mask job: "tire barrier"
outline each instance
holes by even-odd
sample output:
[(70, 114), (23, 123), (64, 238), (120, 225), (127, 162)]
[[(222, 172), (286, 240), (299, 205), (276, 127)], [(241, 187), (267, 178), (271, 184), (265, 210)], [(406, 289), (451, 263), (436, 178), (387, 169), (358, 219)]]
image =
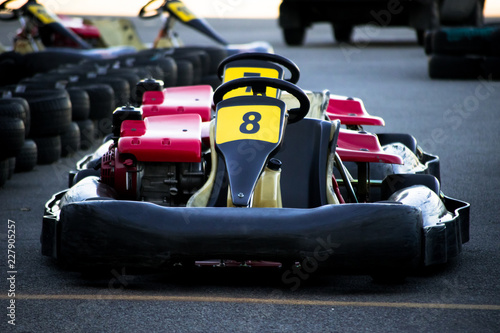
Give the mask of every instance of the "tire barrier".
[(489, 78), (493, 80), (500, 80), (500, 25), (487, 25), (482, 27), (468, 27), (444, 28), (439, 30), (426, 32), (425, 39), (425, 51), (428, 56), (428, 73), (431, 78), (436, 79), (477, 79), (480, 77)]
[[(150, 78), (163, 80), (165, 88), (197, 84), (209, 84), (215, 89), (221, 82), (217, 75), (217, 69), (220, 62), (228, 56), (226, 48), (215, 46), (189, 46), (172, 49), (149, 49), (108, 59), (99, 59), (74, 52), (46, 51), (22, 55), (14, 52), (5, 52), (0, 54), (0, 72), (5, 75), (0, 76), (0, 188), (15, 173), (32, 171), (38, 164), (48, 164), (56, 162), (61, 158), (72, 156), (79, 151), (91, 149), (111, 132), (112, 114), (116, 108), (128, 104), (139, 105), (140, 101), (136, 100), (136, 83), (143, 79)], [(491, 60), (492, 67), (497, 66)]]

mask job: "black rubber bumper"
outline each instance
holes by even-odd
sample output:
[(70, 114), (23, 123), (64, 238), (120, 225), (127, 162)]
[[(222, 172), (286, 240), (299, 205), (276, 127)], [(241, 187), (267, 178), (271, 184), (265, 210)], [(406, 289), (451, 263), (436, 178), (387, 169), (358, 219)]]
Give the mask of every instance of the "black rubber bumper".
[(174, 263), (186, 260), (223, 259), (246, 260), (267, 260), (281, 262), (299, 261), (303, 258), (312, 257), (323, 267), (339, 269), (344, 268), (369, 271), (384, 269), (410, 270), (423, 263), (423, 233), (421, 209), (405, 205), (389, 203), (330, 205), (312, 209), (236, 208), (172, 208), (141, 202), (110, 200), (93, 200), (66, 204), (58, 214), (45, 216), (42, 235), (42, 254), (56, 257), (60, 263), (76, 268), (111, 266), (160, 269)]

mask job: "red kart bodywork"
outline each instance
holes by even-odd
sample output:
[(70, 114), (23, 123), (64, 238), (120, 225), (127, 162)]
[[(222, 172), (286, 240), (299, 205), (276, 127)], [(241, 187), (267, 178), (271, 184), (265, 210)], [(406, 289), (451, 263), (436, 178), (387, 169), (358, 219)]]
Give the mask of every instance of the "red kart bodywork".
[(123, 122), (121, 128), (121, 134), (118, 144), (118, 150), (123, 154), (131, 154), (135, 156), (138, 161), (159, 162), (201, 162), (201, 117), (197, 114), (179, 114), (177, 115), (160, 115), (151, 117), (147, 117), (143, 120), (128, 120)]

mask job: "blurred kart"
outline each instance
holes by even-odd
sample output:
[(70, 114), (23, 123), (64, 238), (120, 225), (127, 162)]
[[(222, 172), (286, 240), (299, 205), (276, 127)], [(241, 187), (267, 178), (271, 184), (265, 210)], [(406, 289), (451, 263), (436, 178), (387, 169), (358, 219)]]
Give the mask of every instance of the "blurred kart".
[(373, 0), (354, 1), (346, 0), (315, 0), (311, 1), (299, 0), (283, 0), (280, 6), (279, 23), (283, 31), (285, 42), (289, 45), (301, 45), (304, 41), (307, 28), (317, 22), (331, 23), (336, 42), (350, 43), (356, 25), (371, 24), (381, 27), (396, 26), (407, 26), (415, 29), (419, 44), (423, 46), (425, 31), (437, 29), (441, 25), (462, 25), (479, 26), (483, 24), (483, 16), (484, 0), (403, 0), (399, 1)]
[[(131, 21), (123, 18), (103, 19), (93, 18), (92, 20), (65, 16), (59, 17), (35, 0), (8, 0), (0, 3), (0, 20), (8, 21), (17, 19), (22, 27), (15, 38), (13, 52), (4, 52), (0, 57), (0, 70), (8, 73), (0, 82), (4, 84), (16, 83), (21, 78), (55, 69), (64, 64), (77, 64), (83, 61), (94, 61), (100, 59), (111, 59), (105, 66), (132, 67), (138, 58), (153, 60), (162, 59), (166, 57), (175, 59), (179, 73), (174, 75), (182, 79), (178, 84), (206, 83), (216, 87), (221, 82), (213, 76), (220, 61), (231, 54), (251, 51), (274, 52), (268, 42), (257, 42), (246, 44), (229, 44), (204, 20), (195, 16), (182, 2), (172, 0), (162, 1), (152, 0), (140, 10), (139, 17), (146, 19), (167, 15), (162, 23), (157, 37), (152, 48), (141, 41)], [(177, 21), (181, 22), (197, 30), (216, 41), (218, 45), (185, 46), (173, 29)], [(102, 66), (91, 71), (100, 71)]]
[[(35, 51), (48, 47), (69, 47), (82, 49), (120, 47), (128, 46), (138, 50), (142, 50), (152, 47), (142, 42), (131, 20), (124, 18), (82, 18), (56, 15), (35, 0), (7, 0), (0, 4), (0, 19), (7, 20), (19, 19), (22, 28), (16, 39), (15, 49), (22, 53), (28, 52), (28, 47)], [(161, 48), (182, 47), (184, 43), (174, 29), (175, 25), (179, 22), (192, 28), (210, 38), (230, 54), (248, 51), (273, 52), (271, 45), (266, 42), (257, 42), (246, 44), (231, 44), (212, 28), (206, 20), (197, 16), (185, 6), (181, 0), (152, 0), (142, 7), (138, 15), (142, 19), (162, 18), (158, 34), (152, 46), (154, 48)], [(21, 41), (29, 45), (21, 45)]]
[[(98, 50), (92, 49), (92, 45), (85, 41), (71, 29), (66, 28), (62, 23), (60, 18), (35, 0), (27, 0), (23, 1), (13, 0), (8, 0), (0, 3), (0, 20), (5, 21), (9, 21), (18, 20), (21, 27), (14, 39), (14, 45), (13, 50), (18, 53), (22, 54), (41, 51), (53, 44), (60, 46), (65, 46), (84, 50), (82, 54), (94, 55), (97, 57), (109, 57), (117, 55), (134, 52), (133, 48), (124, 46), (102, 50)], [(85, 29), (87, 35), (90, 28)], [(66, 53), (70, 50), (64, 50)]]
[[(458, 254), (469, 236), (469, 204), (446, 196), (439, 189), (439, 158), (421, 151), (412, 135), (387, 134), (385, 138), (363, 131), (362, 125), (384, 125), (383, 119), (368, 114), (359, 99), (330, 95), (328, 91), (317, 92), (305, 91), (296, 85), (300, 72), (292, 61), (274, 54), (248, 53), (231, 56), (222, 62), (218, 72), (223, 82), (215, 92), (207, 85), (164, 88), (161, 81), (144, 80), (138, 85), (142, 106), (118, 108), (113, 115), (113, 133), (95, 153), (87, 156), (78, 163), (76, 172), (71, 174), (69, 188), (56, 194), (47, 202), (42, 229), (42, 254), (55, 258), (63, 266), (81, 271), (125, 266), (130, 273), (169, 269), (174, 266), (190, 267), (214, 263), (244, 266), (278, 266), (292, 271), (299, 266), (351, 271), (389, 279), (404, 276), (424, 267), (444, 263)], [(371, 167), (379, 171), (375, 176), (369, 171)]]

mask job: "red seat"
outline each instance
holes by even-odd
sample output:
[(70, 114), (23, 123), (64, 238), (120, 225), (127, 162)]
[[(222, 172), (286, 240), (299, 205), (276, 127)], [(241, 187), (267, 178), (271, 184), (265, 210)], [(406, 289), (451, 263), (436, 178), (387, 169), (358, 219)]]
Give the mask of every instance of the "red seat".
[(364, 132), (358, 132), (341, 129), (339, 134), (337, 151), (340, 157), (343, 161), (360, 162), (371, 162), (397, 164), (403, 164), (403, 160), (400, 156), (386, 153), (384, 152), (376, 135)]
[(331, 120), (339, 119), (343, 125), (361, 125), (384, 126), (385, 124), (384, 120), (380, 117), (372, 116), (367, 112), (361, 100), (338, 96), (330, 98), (326, 113)]

